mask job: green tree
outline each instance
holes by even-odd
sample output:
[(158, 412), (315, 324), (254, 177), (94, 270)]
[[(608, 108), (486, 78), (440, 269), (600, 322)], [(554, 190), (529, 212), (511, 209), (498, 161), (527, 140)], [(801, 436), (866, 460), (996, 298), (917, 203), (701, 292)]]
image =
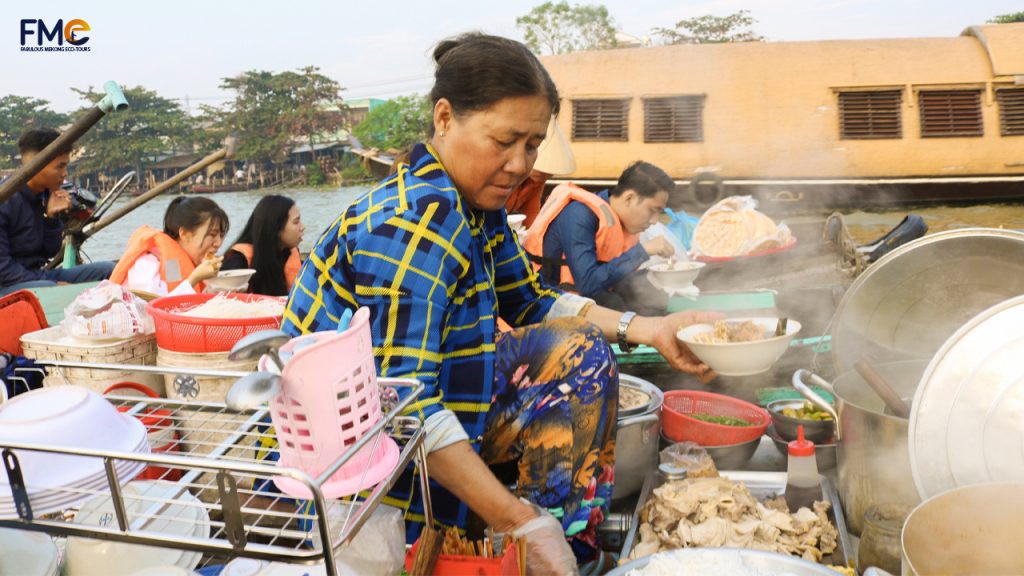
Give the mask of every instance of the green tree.
[(654, 36), (660, 36), (665, 44), (698, 44), (761, 41), (765, 38), (755, 33), (751, 28), (756, 22), (746, 9), (723, 17), (708, 15), (682, 20), (676, 23), (674, 29), (660, 28), (651, 29)]
[(18, 166), (15, 158), (19, 153), (16, 142), (23, 132), (31, 128), (50, 127), (58, 129), (68, 122), (68, 115), (50, 110), (48, 101), (36, 98), (11, 95), (0, 98), (0, 168), (13, 168)]
[(236, 77), (222, 79), (221, 88), (235, 92), (235, 98), (222, 110), (204, 107), (203, 116), (208, 122), (213, 140), (227, 132), (235, 133), (239, 139), (237, 155), (240, 159), (261, 162), (282, 162), (287, 159), (290, 148), (298, 141), (308, 142), (312, 146), (319, 135), (336, 132), (343, 127), (344, 106), (340, 97), (341, 87), (333, 80), (318, 73), (317, 67), (308, 67), (295, 72), (248, 71)]
[[(123, 90), (130, 106), (127, 110), (106, 116), (79, 140), (83, 153), (76, 163), (76, 171), (81, 174), (135, 170), (141, 175), (144, 165), (155, 160), (163, 155), (191, 151), (192, 121), (177, 102), (159, 96), (156, 92), (138, 86)], [(91, 108), (104, 96), (103, 92), (90, 87), (85, 90), (74, 89), (88, 104), (81, 109), (79, 113)]]
[(989, 20), (988, 23), (997, 24), (1002, 24), (1024, 22), (1024, 11), (1012, 13), (996, 16)]
[(614, 48), (616, 44), (614, 23), (610, 16), (606, 7), (602, 5), (571, 5), (565, 0), (556, 3), (549, 1), (535, 7), (527, 14), (516, 19), (516, 26), (523, 31), (525, 44), (539, 54), (561, 54), (578, 51)]
[(431, 108), (426, 97), (410, 95), (397, 97), (387, 101), (371, 109), (364, 120), (354, 127), (353, 131), (364, 145), (381, 149), (402, 149), (425, 139), (427, 128), (431, 119)]

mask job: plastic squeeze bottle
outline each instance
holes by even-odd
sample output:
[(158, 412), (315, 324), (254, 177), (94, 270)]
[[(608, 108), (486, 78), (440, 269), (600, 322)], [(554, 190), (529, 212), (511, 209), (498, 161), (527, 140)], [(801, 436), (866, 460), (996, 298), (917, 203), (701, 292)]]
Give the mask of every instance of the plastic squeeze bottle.
[(785, 489), (784, 497), (791, 512), (795, 512), (802, 507), (812, 508), (813, 503), (822, 498), (821, 487), (817, 468), (814, 443), (805, 439), (803, 425), (798, 425), (798, 439), (788, 443), (787, 483)]

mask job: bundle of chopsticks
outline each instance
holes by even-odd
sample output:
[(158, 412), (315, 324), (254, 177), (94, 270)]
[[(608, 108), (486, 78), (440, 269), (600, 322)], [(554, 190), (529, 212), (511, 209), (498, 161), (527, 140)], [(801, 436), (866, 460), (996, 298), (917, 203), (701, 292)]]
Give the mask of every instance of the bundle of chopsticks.
[[(487, 537), (481, 540), (472, 541), (463, 537), (455, 527), (448, 527), (444, 534), (444, 538), (441, 550), (441, 554), (448, 555), (454, 555), (489, 558), (494, 558), (501, 555), (501, 551), (496, 557), (491, 538)], [(506, 547), (515, 545), (514, 537), (509, 536), (505, 543)]]

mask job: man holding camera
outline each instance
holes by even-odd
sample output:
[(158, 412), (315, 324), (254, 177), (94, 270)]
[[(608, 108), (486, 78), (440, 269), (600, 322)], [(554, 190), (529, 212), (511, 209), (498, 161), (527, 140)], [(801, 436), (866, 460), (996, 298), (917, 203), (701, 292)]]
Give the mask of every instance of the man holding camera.
[[(114, 262), (97, 262), (64, 269), (45, 270), (44, 266), (59, 250), (62, 243), (63, 225), (58, 216), (72, 205), (68, 193), (60, 187), (66, 176), (71, 152), (70, 147), (58, 155), (0, 206), (0, 296), (22, 289), (101, 280), (110, 276)], [(27, 163), (37, 154), (58, 138), (60, 132), (47, 128), (27, 130), (19, 139), (18, 144), (23, 165)]]

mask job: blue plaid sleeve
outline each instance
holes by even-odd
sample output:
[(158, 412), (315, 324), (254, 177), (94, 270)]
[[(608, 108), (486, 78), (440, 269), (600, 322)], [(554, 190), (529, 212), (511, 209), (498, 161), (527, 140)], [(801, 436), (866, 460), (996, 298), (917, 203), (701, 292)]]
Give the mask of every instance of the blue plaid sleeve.
[(560, 292), (543, 284), (541, 278), (535, 271), (519, 241), (518, 236), (512, 232), (505, 221), (505, 214), (503, 210), (500, 215), (502, 230), (496, 235), (497, 241), (495, 248), (495, 289), (498, 296), (500, 316), (514, 326), (519, 326), (537, 323), (543, 321)]

